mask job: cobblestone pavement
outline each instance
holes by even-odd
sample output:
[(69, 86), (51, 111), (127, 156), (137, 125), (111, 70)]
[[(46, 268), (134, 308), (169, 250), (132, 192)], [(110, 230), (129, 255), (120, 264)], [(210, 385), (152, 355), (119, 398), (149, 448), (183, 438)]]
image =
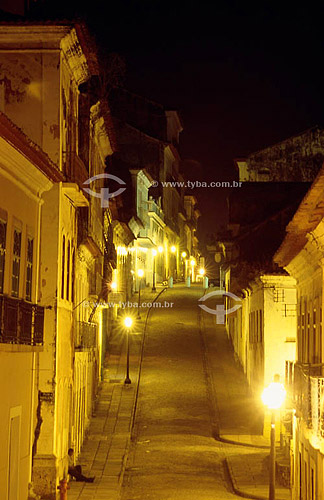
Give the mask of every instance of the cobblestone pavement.
[(244, 490), (260, 496), (265, 491), (259, 483), (261, 478), (267, 489), (267, 470), (254, 471), (254, 467), (267, 452), (249, 447), (230, 445), (214, 438), (222, 436), (228, 438), (257, 443), (262, 421), (262, 410), (258, 402), (251, 398), (243, 373), (235, 360), (223, 326), (216, 327), (214, 316), (199, 311), (197, 300), (203, 293), (202, 287), (194, 287), (189, 290), (183, 287), (176, 287), (164, 294), (163, 299), (174, 302), (173, 309), (152, 311), (147, 332), (133, 439), (123, 483), (122, 500), (148, 499), (153, 500), (193, 500), (230, 499), (237, 498), (233, 491), (233, 487), (243, 486)]

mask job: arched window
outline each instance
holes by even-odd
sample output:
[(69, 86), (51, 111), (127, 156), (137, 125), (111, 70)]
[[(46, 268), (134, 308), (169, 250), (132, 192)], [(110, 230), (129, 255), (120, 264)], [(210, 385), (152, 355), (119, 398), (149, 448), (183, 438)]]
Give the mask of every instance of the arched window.
[(65, 237), (63, 234), (62, 247), (62, 267), (61, 286), (61, 298), (64, 299), (65, 291)]
[(69, 300), (70, 300), (70, 285), (71, 271), (70, 266), (71, 268), (71, 262), (70, 247), (71, 249), (70, 241), (68, 241), (67, 248), (67, 284), (66, 299)]
[(72, 271), (71, 275), (72, 281), (71, 287), (72, 295), (71, 299), (73, 303), (75, 300), (75, 249), (73, 249), (72, 256)]

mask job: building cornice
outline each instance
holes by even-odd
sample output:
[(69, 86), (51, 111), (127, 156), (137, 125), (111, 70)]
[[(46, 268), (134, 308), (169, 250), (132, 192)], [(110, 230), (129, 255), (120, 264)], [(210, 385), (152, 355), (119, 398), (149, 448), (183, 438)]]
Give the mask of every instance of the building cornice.
[(64, 180), (64, 177), (62, 173), (55, 164), (43, 150), (23, 133), (4, 113), (0, 112), (0, 137), (26, 158), (31, 163), (49, 179), (54, 182), (60, 182)]

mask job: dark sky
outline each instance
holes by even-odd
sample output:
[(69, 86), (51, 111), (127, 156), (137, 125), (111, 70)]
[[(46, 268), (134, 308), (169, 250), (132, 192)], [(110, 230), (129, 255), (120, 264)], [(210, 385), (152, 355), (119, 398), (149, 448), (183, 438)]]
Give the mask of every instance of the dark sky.
[[(205, 181), (234, 179), (236, 175), (232, 160), (297, 133), (323, 121), (323, 20), (324, 8), (311, 3), (299, 5), (295, 2), (258, 2), (257, 6), (247, 2), (223, 2), (152, 0), (93, 0), (83, 4), (74, 1), (64, 2), (57, 0), (44, 2), (49, 13), (51, 3), (57, 15), (79, 14), (87, 19), (105, 50), (118, 52), (125, 58), (127, 65), (126, 87), (135, 92), (179, 110), (184, 122), (181, 144), (182, 158), (195, 158), (203, 167), (187, 174), (189, 178)], [(213, 225), (224, 220), (226, 189), (196, 189), (202, 213), (200, 228), (202, 232), (210, 231)]]

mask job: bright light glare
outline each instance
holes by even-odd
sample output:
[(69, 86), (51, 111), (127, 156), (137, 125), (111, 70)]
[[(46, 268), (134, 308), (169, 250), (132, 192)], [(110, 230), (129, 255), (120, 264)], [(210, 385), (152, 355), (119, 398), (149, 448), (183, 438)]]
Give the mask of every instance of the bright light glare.
[(111, 289), (113, 289), (113, 290), (117, 288), (117, 283), (116, 282), (112, 282), (111, 285)]
[(138, 277), (142, 278), (144, 275), (144, 271), (141, 269), (140, 269), (137, 271)]
[(159, 253), (162, 253), (163, 252), (163, 248), (164, 247), (160, 246), (158, 248)]
[(186, 252), (182, 252), (181, 255), (184, 259), (187, 255)]
[(199, 273), (202, 277), (205, 273), (205, 269), (204, 268), (200, 268)]
[(170, 249), (172, 253), (175, 253), (176, 252), (176, 248), (173, 244), (173, 247), (172, 245)]
[(285, 400), (286, 395), (286, 391), (282, 383), (276, 382), (272, 382), (264, 390), (261, 397), (264, 404), (266, 406), (270, 409), (278, 409), (281, 407)]
[(124, 319), (124, 323), (125, 327), (130, 328), (132, 326), (133, 322), (132, 318), (131, 317), (127, 317)]
[(192, 267), (193, 266), (195, 265), (195, 261), (193, 260), (192, 259), (190, 263)]
[(154, 257), (155, 256), (157, 255), (157, 251), (154, 249), (152, 249), (152, 253)]

